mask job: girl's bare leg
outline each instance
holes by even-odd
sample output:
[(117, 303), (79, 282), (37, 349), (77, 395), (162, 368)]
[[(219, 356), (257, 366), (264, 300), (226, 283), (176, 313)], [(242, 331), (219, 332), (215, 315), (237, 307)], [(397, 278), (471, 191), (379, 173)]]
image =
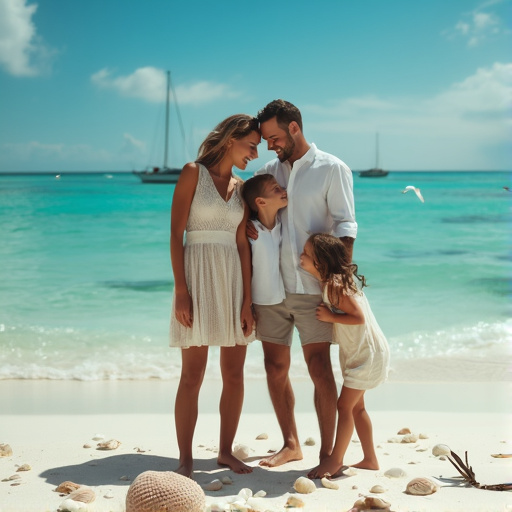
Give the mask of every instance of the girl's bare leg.
[(363, 460), (351, 467), (373, 470), (378, 470), (379, 466), (375, 450), (373, 439), (373, 430), (370, 418), (365, 408), (364, 399), (363, 395), (360, 400), (355, 406), (353, 416), (354, 416), (355, 428), (360, 441), (363, 452)]
[(232, 455), (232, 448), (242, 409), (244, 394), (244, 375), (243, 370), (246, 354), (247, 347), (238, 345), (233, 347), (221, 347), (220, 352), (220, 361), (223, 386), (220, 404), (220, 415), (221, 419), (219, 452), (217, 460), (219, 464), (229, 466), (232, 471), (241, 474), (251, 473), (253, 469)]
[(187, 477), (191, 477), (193, 468), (192, 445), (194, 433), (198, 415), (198, 400), (199, 392), (204, 376), (208, 355), (208, 347), (190, 347), (181, 351), (182, 357), (182, 367), (180, 381), (175, 402), (175, 421), (177, 438), (180, 455), (179, 458), (179, 466), (176, 472)]
[(331, 455), (323, 459), (317, 467), (312, 469), (308, 474), (308, 478), (320, 478), (328, 473), (333, 476), (343, 467), (343, 460), (354, 430), (354, 421), (353, 412), (356, 405), (364, 395), (364, 391), (352, 389), (343, 386), (337, 403), (338, 415), (338, 419), (335, 443)]

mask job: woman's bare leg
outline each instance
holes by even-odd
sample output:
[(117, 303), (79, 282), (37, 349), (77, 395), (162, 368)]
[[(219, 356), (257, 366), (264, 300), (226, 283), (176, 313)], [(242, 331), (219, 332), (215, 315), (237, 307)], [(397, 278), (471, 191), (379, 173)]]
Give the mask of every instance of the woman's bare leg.
[(208, 347), (193, 347), (182, 349), (182, 367), (180, 381), (175, 402), (175, 421), (177, 438), (180, 455), (179, 458), (179, 466), (176, 472), (187, 477), (191, 477), (193, 468), (192, 443), (198, 415), (198, 400), (199, 392), (204, 376), (208, 355)]
[(252, 472), (252, 468), (233, 456), (232, 449), (235, 435), (237, 430), (242, 409), (244, 394), (244, 374), (243, 369), (245, 361), (247, 347), (238, 345), (233, 347), (221, 347), (220, 352), (220, 362), (223, 385), (220, 403), (220, 415), (221, 419), (219, 452), (217, 460), (219, 464), (229, 466), (234, 473), (244, 474)]

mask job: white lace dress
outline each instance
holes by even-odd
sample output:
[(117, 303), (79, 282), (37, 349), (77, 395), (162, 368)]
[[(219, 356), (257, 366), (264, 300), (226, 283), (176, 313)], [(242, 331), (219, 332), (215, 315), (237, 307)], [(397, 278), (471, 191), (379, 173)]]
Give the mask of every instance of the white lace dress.
[[(360, 291), (352, 296), (361, 308), (365, 318), (365, 324), (351, 325), (333, 323), (333, 341), (339, 345), (339, 359), (345, 386), (352, 389), (365, 390), (371, 389), (376, 387), (387, 379), (389, 368), (389, 348), (386, 338), (376, 320), (364, 293)], [(341, 313), (332, 307), (328, 299), (326, 286), (323, 292), (323, 301), (333, 312)]]
[(241, 326), (240, 314), (243, 298), (243, 286), (240, 259), (236, 243), (236, 231), (243, 218), (244, 208), (240, 192), (242, 180), (238, 182), (229, 200), (225, 201), (218, 192), (208, 171), (203, 165), (199, 164), (199, 176), (186, 227), (186, 238), (184, 251), (185, 276), (193, 307), (193, 324), (190, 329), (177, 322), (174, 312), (174, 294), (172, 304), (170, 330), (170, 347), (211, 346), (224, 346), (245, 345), (254, 339), (253, 335), (245, 338)]

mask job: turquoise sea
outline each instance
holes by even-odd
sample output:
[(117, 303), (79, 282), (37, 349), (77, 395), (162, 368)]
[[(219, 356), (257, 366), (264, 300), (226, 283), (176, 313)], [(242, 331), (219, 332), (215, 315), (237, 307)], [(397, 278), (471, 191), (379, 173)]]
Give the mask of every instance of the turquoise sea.
[[(178, 376), (180, 364), (179, 351), (168, 348), (168, 329), (173, 279), (169, 256), (170, 208), (174, 185), (144, 185), (132, 174), (62, 174), (60, 179), (47, 175), (0, 175), (0, 379), (166, 379)], [(511, 260), (512, 193), (502, 187), (512, 186), (510, 172), (391, 172), (388, 177), (376, 179), (353, 177), (359, 231), (353, 258), (371, 286), (366, 291), (375, 314), (389, 340), (394, 360), (470, 354), (506, 353), (512, 339), (512, 283)], [(264, 376), (259, 342), (255, 342), (248, 350), (247, 373), (253, 377)], [(294, 343), (294, 375), (305, 375), (299, 344)], [(406, 184), (420, 187), (426, 203), (421, 203), (412, 192), (401, 194)], [(209, 371), (216, 373), (218, 353), (212, 351)]]

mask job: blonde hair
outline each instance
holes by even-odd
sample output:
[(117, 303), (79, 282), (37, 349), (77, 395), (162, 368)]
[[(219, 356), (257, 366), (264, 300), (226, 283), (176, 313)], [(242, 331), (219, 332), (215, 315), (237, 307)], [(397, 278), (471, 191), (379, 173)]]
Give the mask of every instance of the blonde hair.
[(228, 148), (228, 144), (231, 139), (239, 140), (245, 137), (254, 131), (259, 132), (259, 124), (257, 119), (251, 116), (244, 114), (235, 114), (220, 122), (208, 135), (202, 143), (199, 149), (196, 163), (199, 163), (210, 169), (219, 163), (225, 155)]

